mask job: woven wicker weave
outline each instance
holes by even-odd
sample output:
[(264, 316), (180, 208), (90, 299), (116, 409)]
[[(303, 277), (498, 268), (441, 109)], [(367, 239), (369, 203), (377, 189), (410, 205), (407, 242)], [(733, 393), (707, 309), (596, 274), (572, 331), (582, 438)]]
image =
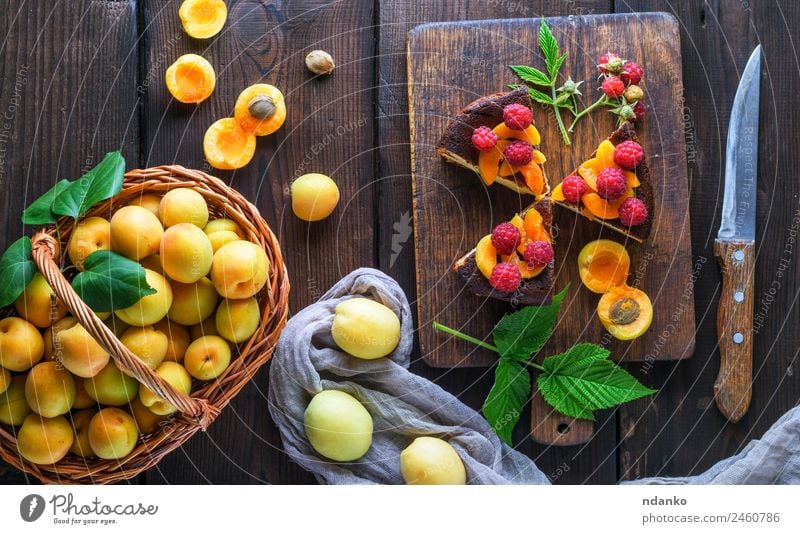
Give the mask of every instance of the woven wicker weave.
[(69, 240), (69, 221), (62, 221), (59, 244), (54, 226), (41, 231), (32, 238), (34, 262), (69, 310), (96, 340), (109, 352), (119, 368), (177, 407), (179, 412), (153, 433), (143, 436), (132, 453), (121, 460), (84, 459), (71, 454), (54, 465), (34, 465), (24, 460), (18, 453), (14, 428), (0, 424), (0, 456), (7, 462), (46, 483), (111, 483), (131, 478), (155, 465), (167, 454), (184, 443), (197, 432), (208, 428), (222, 410), (271, 356), (287, 317), (289, 282), (277, 239), (256, 208), (239, 193), (220, 180), (203, 172), (176, 166), (162, 166), (127, 172), (122, 191), (114, 198), (93, 208), (86, 216), (98, 215), (108, 218), (113, 211), (143, 193), (162, 193), (177, 187), (190, 187), (205, 196), (212, 218), (227, 217), (237, 222), (247, 234), (247, 238), (263, 247), (270, 261), (269, 280), (258, 296), (262, 315), (258, 329), (247, 342), (238, 346), (230, 365), (219, 379), (195, 385), (190, 397), (180, 393), (156, 375), (118, 340), (111, 331), (76, 294), (59, 267), (61, 247)]

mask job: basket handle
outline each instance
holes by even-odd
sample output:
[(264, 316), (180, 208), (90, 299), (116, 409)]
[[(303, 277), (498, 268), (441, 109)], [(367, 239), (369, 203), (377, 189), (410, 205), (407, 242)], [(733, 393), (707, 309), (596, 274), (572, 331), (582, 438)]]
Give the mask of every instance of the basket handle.
[(59, 256), (59, 244), (54, 237), (42, 230), (36, 233), (32, 239), (32, 258), (40, 271), (58, 296), (77, 320), (88, 332), (111, 356), (121, 371), (143, 384), (157, 395), (177, 408), (186, 417), (205, 430), (219, 413), (219, 409), (203, 399), (196, 399), (182, 393), (154, 373), (143, 361), (120, 342), (113, 333), (81, 299), (64, 276), (54, 259)]

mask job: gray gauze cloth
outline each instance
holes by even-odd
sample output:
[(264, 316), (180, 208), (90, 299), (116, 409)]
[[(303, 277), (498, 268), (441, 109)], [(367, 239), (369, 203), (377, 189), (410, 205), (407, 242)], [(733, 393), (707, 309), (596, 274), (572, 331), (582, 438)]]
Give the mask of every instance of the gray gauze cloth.
[[(399, 468), (399, 454), (415, 437), (429, 435), (447, 439), (460, 455), (466, 468), (469, 484), (549, 484), (547, 478), (532, 460), (500, 441), (483, 417), (432, 382), (408, 371), (413, 341), (412, 317), (406, 297), (396, 282), (382, 272), (371, 269), (358, 269), (342, 279), (315, 303), (295, 315), (285, 327), (272, 360), (268, 398), (270, 412), (280, 431), (284, 448), (292, 459), (314, 474), (319, 481), (332, 484), (403, 484)], [(702, 474), (689, 477), (655, 477), (623, 482), (627, 484), (800, 484), (800, 407), (795, 407), (778, 420), (760, 439), (751, 441), (739, 454), (719, 462)], [(336, 463), (324, 459), (311, 448), (303, 427), (304, 412), (313, 395), (325, 389), (338, 389), (349, 393), (362, 402), (372, 416), (374, 424), (373, 444), (365, 456), (354, 462)], [(335, 308), (338, 303), (357, 296), (370, 298), (389, 306), (401, 319), (400, 345), (387, 357), (369, 361), (352, 357), (337, 348), (330, 333)]]
[[(316, 302), (292, 317), (283, 331), (271, 362), (268, 400), (270, 412), (281, 434), (284, 449), (293, 460), (315, 475), (320, 482), (332, 484), (403, 484), (398, 456), (417, 436), (432, 436), (444, 438), (453, 446), (463, 461), (470, 484), (543, 484), (549, 481), (530, 459), (501, 442), (484, 418), (455, 397), (432, 382), (408, 371), (413, 343), (413, 320), (406, 296), (395, 281), (380, 271), (361, 268), (344, 277)], [(373, 442), (367, 453), (357, 461), (344, 463), (327, 461), (312, 449), (304, 431), (304, 411), (314, 394), (329, 389), (345, 391), (360, 401), (372, 416), (374, 425)], [(339, 303), (357, 296), (373, 299), (392, 309), (400, 317), (401, 333), (399, 346), (387, 357), (374, 360), (362, 360), (349, 355), (338, 348), (330, 334), (335, 308)]]

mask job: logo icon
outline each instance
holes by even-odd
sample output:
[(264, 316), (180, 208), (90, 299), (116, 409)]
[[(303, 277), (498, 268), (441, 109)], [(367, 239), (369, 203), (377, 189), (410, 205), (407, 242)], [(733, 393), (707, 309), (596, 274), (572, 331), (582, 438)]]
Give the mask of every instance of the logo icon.
[(22, 499), (20, 506), (20, 515), (23, 520), (27, 522), (33, 522), (39, 519), (43, 514), (45, 507), (45, 500), (41, 495), (35, 494), (30, 494)]

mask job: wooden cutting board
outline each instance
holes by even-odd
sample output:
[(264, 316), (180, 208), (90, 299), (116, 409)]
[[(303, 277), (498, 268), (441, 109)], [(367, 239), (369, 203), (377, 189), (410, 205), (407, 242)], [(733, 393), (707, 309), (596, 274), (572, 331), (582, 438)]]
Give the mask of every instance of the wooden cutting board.
[[(554, 206), (554, 221), (557, 291), (571, 283), (554, 333), (540, 354), (549, 355), (562, 352), (577, 342), (594, 342), (608, 347), (616, 360), (646, 362), (688, 358), (694, 351), (695, 323), (693, 289), (694, 266), (691, 251), (686, 153), (684, 138), (681, 58), (677, 20), (666, 14), (580, 16), (547, 19), (563, 51), (570, 53), (561, 72), (586, 82), (580, 87), (588, 102), (599, 97), (596, 63), (600, 53), (610, 50), (641, 64), (645, 71), (642, 83), (648, 115), (636, 129), (649, 160), (656, 206), (652, 233), (643, 245), (566, 210)], [(420, 349), (425, 361), (434, 367), (493, 366), (496, 354), (433, 330), (433, 320), (491, 342), (491, 328), (503, 314), (514, 310), (509, 304), (470, 295), (452, 268), (454, 262), (471, 248), (498, 223), (507, 220), (530, 203), (533, 197), (521, 196), (501, 186), (486, 187), (476, 174), (440, 160), (435, 149), (449, 121), (461, 107), (481, 96), (505, 90), (506, 85), (520, 82), (506, 66), (512, 64), (544, 66), (537, 47), (538, 19), (519, 19), (426, 24), (409, 31), (408, 45), (409, 97)], [(644, 290), (654, 303), (654, 319), (649, 331), (635, 341), (621, 342), (608, 335), (595, 315), (599, 296), (582, 287), (577, 268), (577, 254), (586, 243), (602, 237), (625, 243), (632, 262), (628, 283)], [(564, 146), (549, 107), (534, 104), (534, 120), (542, 135), (542, 150), (548, 158), (544, 168), (553, 186), (578, 166), (615, 127), (615, 116), (600, 108), (577, 125), (570, 147)], [(592, 435), (592, 423), (556, 416), (537, 396), (533, 396), (533, 438), (546, 443), (572, 444), (584, 441)]]

